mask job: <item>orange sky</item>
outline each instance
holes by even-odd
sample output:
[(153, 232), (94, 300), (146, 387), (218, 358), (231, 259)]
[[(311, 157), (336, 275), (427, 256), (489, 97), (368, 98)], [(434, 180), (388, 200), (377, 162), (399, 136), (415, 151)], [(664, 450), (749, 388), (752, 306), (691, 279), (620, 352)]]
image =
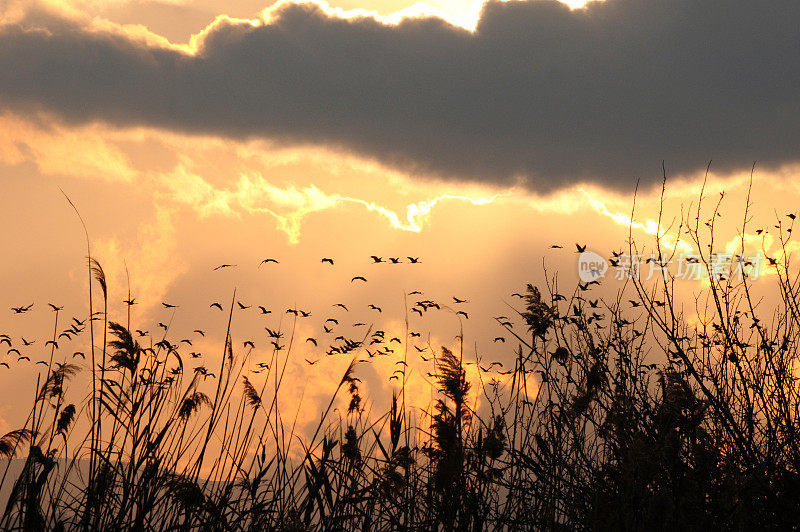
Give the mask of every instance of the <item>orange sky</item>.
[[(329, 317), (340, 319), (338, 333), (356, 336), (355, 322), (364, 322), (403, 339), (405, 294), (414, 290), (453, 309), (409, 318), (411, 328), (436, 346), (455, 346), (460, 323), (455, 310), (466, 310), (470, 319), (462, 320), (467, 357), (509, 362), (514, 346), (491, 341), (504, 333), (491, 317), (512, 312), (508, 305), (520, 305), (511, 294), (543, 280), (543, 263), (570, 288), (577, 280), (576, 241), (606, 256), (625, 245), (635, 180), (622, 192), (575, 179), (574, 184), (541, 194), (532, 188), (435, 177), (395, 168), (325, 144), (289, 146), (269, 141), (187, 133), (165, 128), (115, 126), (99, 120), (84, 124), (69, 123), (47, 112), (27, 113), (0, 107), (0, 223), (3, 227), (0, 304), (0, 332), (36, 342), (25, 349), (33, 363), (12, 363), (11, 371), (0, 367), (0, 434), (24, 421), (36, 376), (53, 326), (48, 301), (65, 307), (60, 328), (73, 316), (86, 317), (85, 247), (81, 225), (59, 189), (69, 195), (87, 223), (93, 254), (105, 268), (109, 283), (110, 319), (124, 322), (127, 268), (135, 304), (132, 314), (133, 327), (156, 333), (158, 321), (171, 322), (170, 339), (192, 338), (210, 368), (219, 359), (225, 326), (223, 314), (208, 307), (213, 300), (228, 304), (234, 287), (239, 301), (253, 308), (235, 312), (233, 330), (236, 347), (251, 338), (257, 347), (251, 355), (253, 366), (271, 356), (263, 326), (286, 328), (290, 321), (286, 308), (302, 308), (312, 315), (296, 322), (297, 338), (316, 337), (320, 348), (301, 341), (291, 358), (286, 396), (303, 397), (304, 420), (309, 421), (336, 385), (347, 361), (323, 355), (322, 324)], [(95, 23), (139, 24), (177, 44), (185, 44), (218, 14), (251, 18), (268, 5), (254, 0), (227, 2), (223, 11), (213, 0), (159, 2), (76, 0), (59, 4), (73, 16), (93, 16)], [(755, 170), (754, 225), (769, 226), (776, 217), (796, 210), (798, 194), (794, 166)], [(712, 173), (707, 195), (727, 192), (725, 218), (728, 242), (740, 221), (749, 172)], [(667, 218), (672, 219), (697, 198), (702, 172), (672, 177), (667, 190)], [(391, 357), (358, 369), (370, 399), (385, 403), (393, 386), (386, 379), (395, 361)], [(647, 189), (639, 193), (634, 237), (650, 244), (645, 222), (657, 219), (659, 190)], [(427, 2), (457, 23), (466, 25), (475, 12), (470, 3), (444, 0)], [(362, 8), (385, 16), (409, 6), (401, 1), (367, 2), (349, 0), (332, 5), (345, 9)], [(426, 403), (425, 362), (414, 359), (409, 387)], [(85, 337), (61, 344), (58, 355), (69, 360), (73, 351), (89, 349)], [(401, 257), (403, 264), (371, 264), (370, 255)], [(654, 160), (646, 172), (651, 182), (660, 175), (660, 160)], [(35, 303), (30, 313), (15, 315), (10, 308)], [(681, 290), (701, 290), (702, 283), (687, 281)], [(257, 304), (273, 310), (267, 318), (258, 315)], [(603, 289), (611, 293), (620, 285), (610, 278)], [(196, 327), (208, 331), (204, 340), (191, 335)], [(258, 265), (266, 257), (276, 257), (281, 264)], [(162, 308), (162, 300), (180, 306), (175, 312)], [(334, 257), (335, 266), (319, 263), (322, 257)], [(355, 275), (366, 276), (368, 283), (350, 282)], [(336, 302), (346, 303), (350, 312), (332, 307)], [(407, 256), (421, 257), (419, 264), (409, 264)], [(470, 301), (455, 305), (453, 295)], [(236, 267), (212, 270), (225, 262)], [(0, 360), (12, 360), (2, 349)], [(321, 361), (310, 367), (305, 359)]]

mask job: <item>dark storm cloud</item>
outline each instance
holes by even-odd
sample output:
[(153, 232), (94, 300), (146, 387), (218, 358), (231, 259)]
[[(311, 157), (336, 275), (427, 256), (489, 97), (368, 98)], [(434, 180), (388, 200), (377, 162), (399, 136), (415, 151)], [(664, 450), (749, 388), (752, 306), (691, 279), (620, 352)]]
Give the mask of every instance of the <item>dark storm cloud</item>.
[(119, 125), (151, 125), (183, 131), (271, 139), (287, 143), (332, 145), (417, 174), (505, 184), (520, 180), (536, 190), (548, 190), (583, 179), (627, 189), (636, 177), (656, 179), (663, 158), (673, 173), (697, 171), (713, 157), (717, 169), (747, 168), (755, 159), (774, 166), (800, 159), (800, 1), (745, 2), (736, 0), (609, 0), (575, 12), (555, 2), (488, 2), (474, 34), (435, 18), (417, 18), (392, 27), (368, 18), (346, 20), (329, 16), (311, 4), (283, 6), (266, 26), (221, 22), (209, 30), (196, 56), (142, 44), (127, 37), (83, 29), (66, 21), (50, 21), (45, 28), (26, 23), (0, 28), (0, 107), (20, 110), (44, 108), (71, 122), (99, 120)]

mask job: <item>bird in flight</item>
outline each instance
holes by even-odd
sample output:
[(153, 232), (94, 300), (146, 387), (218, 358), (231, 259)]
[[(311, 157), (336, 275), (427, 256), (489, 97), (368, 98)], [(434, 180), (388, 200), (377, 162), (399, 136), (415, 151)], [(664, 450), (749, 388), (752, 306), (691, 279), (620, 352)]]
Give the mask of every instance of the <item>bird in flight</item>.
[(271, 263), (279, 264), (279, 261), (273, 258), (265, 258), (267, 259), (263, 259), (259, 265), (259, 269), (263, 264)]
[(408, 258), (410, 263), (415, 264), (420, 263), (420, 257), (413, 257), (409, 256), (406, 258)]
[(202, 336), (204, 337), (205, 336), (204, 331), (200, 330), (201, 329), (197, 329), (193, 331), (193, 332), (197, 333)]
[(168, 309), (172, 308), (176, 308), (179, 306), (171, 304), (164, 302), (162, 302), (163, 307)]
[(464, 319), (469, 319), (468, 314), (464, 311), (458, 311), (457, 310), (456, 315), (462, 315), (466, 318)]
[(587, 245), (581, 245), (576, 243), (575, 245), (577, 250), (577, 253), (582, 253), (586, 251), (586, 249)]
[(549, 247), (552, 249), (561, 249), (564, 247), (562, 246), (557, 244), (553, 244)]
[(321, 261), (321, 263), (329, 263), (330, 265), (334, 265), (334, 259), (330, 258), (322, 258)]
[(18, 314), (20, 314), (24, 313), (28, 311), (33, 307), (34, 303), (31, 303), (29, 306), (12, 307), (11, 310)]
[(35, 340), (31, 341), (27, 341), (24, 337), (21, 337), (22, 343), (23, 341), (24, 346), (29, 346), (35, 343)]
[(399, 257), (389, 257), (389, 261), (390, 260), (392, 264), (398, 264), (402, 262)]
[(422, 295), (422, 292), (418, 290), (414, 290), (414, 291), (408, 293), (409, 296), (414, 295)]
[(256, 348), (255, 347), (254, 342), (250, 340), (246, 340), (248, 341), (243, 342), (243, 347), (248, 347), (248, 346), (252, 349)]
[(455, 303), (459, 304), (468, 302), (468, 300), (464, 299), (460, 299), (454, 296), (453, 295), (453, 299)]
[(258, 308), (261, 314), (266, 314), (271, 313), (271, 310), (266, 309), (264, 306), (260, 305), (259, 304)]
[(365, 282), (367, 282), (367, 280), (365, 277), (361, 276), (356, 276), (351, 279), (351, 282), (358, 280)]
[(312, 361), (308, 359), (305, 359), (306, 361), (309, 365), (313, 365), (317, 363), (320, 360)]
[(310, 342), (315, 346), (317, 346), (318, 345), (316, 339), (310, 337), (306, 339), (306, 342)]
[(124, 303), (129, 306), (136, 304), (135, 302), (135, 298), (131, 298), (129, 299), (123, 300), (123, 304)]
[(377, 312), (382, 312), (382, 310), (381, 308), (376, 306), (373, 304), (369, 304), (368, 307), (372, 309), (379, 311)]
[(369, 257), (372, 259), (374, 264), (385, 262), (382, 258), (378, 256), (373, 255)]
[(1, 364), (0, 362), (0, 366), (5, 366), (8, 370), (9, 366), (6, 362), (2, 362)]
[(229, 264), (222, 264), (218, 266), (212, 269), (215, 271), (225, 268), (235, 267), (237, 265)]
[(53, 311), (58, 312), (58, 311), (63, 310), (64, 307), (62, 306), (57, 306), (51, 303), (48, 303), (49, 307), (50, 306)]
[(7, 351), (7, 355), (9, 355), (13, 352), (20, 356), (21, 354), (19, 350), (15, 348), (12, 348)]
[(349, 310), (343, 303), (337, 303), (332, 306), (340, 307), (346, 311), (350, 311)]
[(210, 308), (217, 307), (221, 312), (223, 309), (220, 303), (216, 302), (213, 302), (210, 306)]
[(243, 310), (250, 308), (250, 306), (244, 305), (241, 301), (237, 301), (237, 303), (240, 309)]

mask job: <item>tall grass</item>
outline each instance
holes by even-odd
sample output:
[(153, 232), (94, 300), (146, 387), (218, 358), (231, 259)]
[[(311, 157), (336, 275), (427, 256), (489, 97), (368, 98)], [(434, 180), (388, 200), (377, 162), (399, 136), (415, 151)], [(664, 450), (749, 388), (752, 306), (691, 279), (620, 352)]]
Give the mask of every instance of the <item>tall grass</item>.
[[(617, 530), (718, 529), (791, 529), (800, 515), (798, 357), (800, 306), (798, 277), (785, 253), (771, 271), (778, 302), (767, 310), (754, 300), (751, 280), (710, 276), (708, 289), (695, 304), (701, 326), (687, 320), (671, 276), (652, 284), (633, 278), (613, 299), (591, 301), (592, 286), (578, 285), (571, 294), (559, 294), (555, 275), (539, 287), (528, 285), (515, 319), (499, 320), (513, 341), (513, 366), (501, 372), (478, 361), (480, 379), (468, 380), (464, 355), (439, 346), (433, 372), (437, 394), (430, 409), (419, 412), (405, 404), (404, 379), (386, 412), (372, 412), (355, 366), (369, 345), (351, 340), (345, 356), (352, 358), (314, 429), (298, 434), (296, 417), (278, 400), (293, 346), (274, 350), (261, 386), (247, 372), (248, 351), (235, 351), (230, 333), (236, 299), (232, 296), (219, 368), (189, 368), (179, 347), (165, 337), (151, 346), (140, 345), (126, 326), (98, 315), (104, 326), (98, 360), (92, 360), (91, 392), (85, 400), (69, 404), (67, 390), (78, 367), (51, 361), (45, 380), (37, 384), (27, 425), (0, 437), (0, 457), (22, 459), (21, 473), (0, 478), (13, 487), (0, 517), (0, 528), (12, 530), (356, 530), (613, 529)], [(711, 274), (713, 264), (705, 251), (714, 235), (715, 210), (706, 226), (698, 206), (696, 218), (678, 228), (701, 249), (700, 263)], [(105, 276), (99, 263), (91, 261), (92, 283), (98, 283), (106, 300)], [(782, 249), (787, 249), (790, 235), (779, 227)]]

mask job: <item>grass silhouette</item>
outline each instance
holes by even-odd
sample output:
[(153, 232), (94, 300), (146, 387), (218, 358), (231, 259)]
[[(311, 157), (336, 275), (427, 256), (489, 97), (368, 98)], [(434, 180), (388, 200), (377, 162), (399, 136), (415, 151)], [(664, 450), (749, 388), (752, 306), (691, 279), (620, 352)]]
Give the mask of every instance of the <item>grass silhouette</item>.
[[(405, 373), (396, 379), (400, 387), (386, 412), (372, 412), (356, 370), (357, 359), (370, 349), (371, 330), (359, 341), (348, 338), (336, 355), (351, 359), (312, 432), (299, 434), (296, 414), (278, 399), (293, 348), (294, 330), (268, 332), (275, 345), (259, 386), (247, 372), (247, 351), (235, 350), (230, 328), (238, 299), (231, 297), (219, 368), (188, 367), (183, 350), (164, 337), (152, 346), (141, 346), (131, 331), (130, 314), (124, 326), (90, 310), (89, 331), (102, 324), (102, 344), (91, 348), (91, 390), (84, 402), (67, 403), (67, 390), (79, 367), (55, 361), (56, 345), (51, 348), (46, 377), (38, 383), (26, 425), (0, 437), (0, 458), (6, 459), (0, 487), (10, 486), (8, 501), (0, 510), (0, 528), (11, 530), (490, 530), (498, 529), (707, 530), (793, 529), (800, 511), (798, 360), (800, 313), (797, 273), (789, 266), (789, 254), (770, 259), (778, 304), (764, 311), (752, 294), (752, 280), (714, 275), (712, 257), (700, 251), (698, 262), (709, 274), (705, 298), (696, 300), (701, 324), (689, 323), (677, 299), (673, 276), (648, 283), (633, 276), (614, 298), (590, 300), (590, 286), (578, 285), (570, 296), (558, 293), (557, 277), (549, 277), (542, 287), (526, 286), (515, 318), (502, 318), (515, 357), (510, 368), (479, 366), (478, 381), (468, 380), (464, 355), (440, 345), (435, 351), (433, 379), (438, 392), (430, 410), (416, 416), (406, 402)], [(700, 213), (680, 226), (701, 251), (712, 242), (718, 205), (706, 225)], [(90, 285), (97, 283), (107, 309), (107, 288), (101, 264), (90, 258)], [(779, 224), (781, 248), (787, 251), (791, 233)], [(53, 342), (57, 339), (59, 313), (56, 309)]]

